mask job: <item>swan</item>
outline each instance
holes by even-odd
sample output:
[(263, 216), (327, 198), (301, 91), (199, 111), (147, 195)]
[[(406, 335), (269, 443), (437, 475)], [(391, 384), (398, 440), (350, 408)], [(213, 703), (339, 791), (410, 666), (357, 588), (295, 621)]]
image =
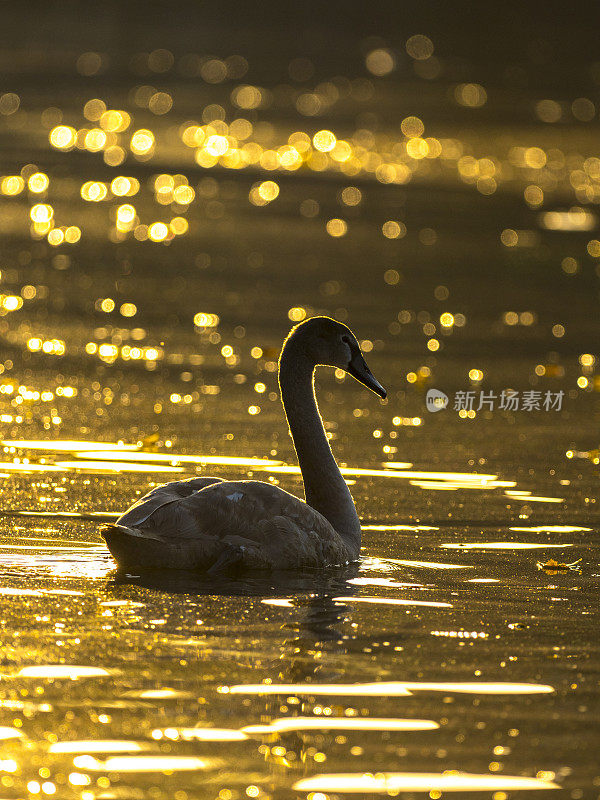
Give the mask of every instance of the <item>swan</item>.
[(342, 369), (383, 399), (387, 393), (368, 368), (356, 338), (347, 326), (328, 317), (321, 316), (308, 319), (293, 328), (283, 343), (279, 363), (280, 395), (304, 481), (305, 502), (274, 485), (254, 480), (227, 481), (217, 477), (201, 477), (172, 482), (154, 489), (129, 508), (114, 524), (104, 527), (101, 532), (120, 570), (165, 568), (201, 570), (211, 572), (234, 569), (255, 569), (268, 570), (316, 568), (342, 565), (359, 559), (361, 526), (351, 494), (334, 458), (325, 433), (314, 394), (314, 372), (317, 365)]

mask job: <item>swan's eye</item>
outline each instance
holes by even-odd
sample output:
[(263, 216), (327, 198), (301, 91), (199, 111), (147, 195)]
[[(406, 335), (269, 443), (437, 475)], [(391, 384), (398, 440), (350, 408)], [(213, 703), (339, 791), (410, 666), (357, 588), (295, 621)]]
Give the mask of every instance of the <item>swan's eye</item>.
[(347, 351), (346, 356), (350, 362), (354, 353), (353, 343), (350, 337), (346, 335), (342, 335), (341, 340), (347, 347)]

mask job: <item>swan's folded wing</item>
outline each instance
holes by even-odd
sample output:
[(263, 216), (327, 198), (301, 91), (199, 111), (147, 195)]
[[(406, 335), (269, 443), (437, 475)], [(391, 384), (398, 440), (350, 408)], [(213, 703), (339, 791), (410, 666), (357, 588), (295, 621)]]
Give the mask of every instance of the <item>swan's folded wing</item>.
[(117, 520), (118, 524), (128, 527), (135, 528), (142, 525), (159, 509), (174, 502), (179, 501), (208, 486), (222, 481), (222, 479), (214, 477), (201, 477), (187, 480), (175, 481), (157, 487), (142, 497), (135, 503)]
[[(255, 538), (260, 521), (274, 513), (265, 505), (263, 492), (249, 491), (246, 484), (251, 482), (235, 482), (223, 481), (207, 486), (200, 491), (196, 491), (185, 496), (157, 502), (154, 511), (146, 517), (140, 528), (142, 532), (154, 538), (175, 544), (191, 540), (217, 539), (221, 540), (230, 535), (251, 539)], [(267, 489), (273, 490), (273, 487), (267, 485)]]

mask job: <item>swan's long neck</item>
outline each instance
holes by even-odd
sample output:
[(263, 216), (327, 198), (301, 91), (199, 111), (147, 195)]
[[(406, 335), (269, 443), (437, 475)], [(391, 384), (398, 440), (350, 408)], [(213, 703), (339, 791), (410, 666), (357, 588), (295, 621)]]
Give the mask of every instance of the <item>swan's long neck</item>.
[(355, 547), (358, 556), (360, 545), (360, 523), (352, 497), (337, 465), (328, 442), (317, 405), (314, 390), (314, 365), (291, 338), (286, 343), (280, 360), (279, 377), (281, 397), (303, 477), (306, 502), (323, 515), (340, 535)]

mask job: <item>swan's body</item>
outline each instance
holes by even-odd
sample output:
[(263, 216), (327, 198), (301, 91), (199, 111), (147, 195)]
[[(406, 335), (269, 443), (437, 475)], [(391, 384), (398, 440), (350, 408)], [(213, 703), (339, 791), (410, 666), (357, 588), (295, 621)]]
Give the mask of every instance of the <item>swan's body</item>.
[(347, 327), (326, 317), (316, 317), (296, 326), (283, 344), (279, 367), (281, 396), (304, 480), (306, 503), (272, 484), (255, 481), (225, 481), (219, 478), (205, 477), (169, 483), (152, 491), (134, 505), (112, 525), (102, 531), (109, 548), (121, 569), (162, 568), (216, 570), (229, 567), (256, 569), (318, 568), (344, 564), (357, 559), (360, 551), (361, 528), (352, 497), (335, 461), (322, 425), (314, 394), (313, 378), (315, 366), (320, 364), (342, 368), (384, 398), (385, 391), (368, 370), (355, 337)]
[(319, 512), (292, 495), (270, 484), (257, 481), (227, 481), (217, 478), (197, 478), (169, 484), (149, 494), (119, 519), (118, 523), (105, 529), (103, 534), (119, 566), (183, 569), (216, 569), (235, 566), (258, 569), (318, 568), (326, 565), (343, 564), (355, 559), (358, 554)]

